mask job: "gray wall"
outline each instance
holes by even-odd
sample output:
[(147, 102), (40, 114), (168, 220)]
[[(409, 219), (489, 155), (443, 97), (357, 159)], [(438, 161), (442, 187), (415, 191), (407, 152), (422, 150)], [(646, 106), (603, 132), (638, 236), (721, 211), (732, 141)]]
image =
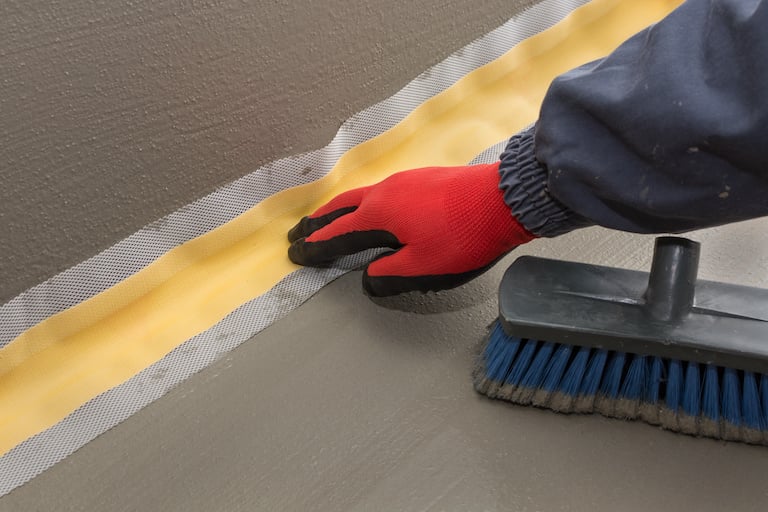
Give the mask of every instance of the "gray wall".
[(138, 0), (130, 4), (105, 0), (5, 0), (0, 3), (0, 221), (0, 303), (104, 249), (147, 224), (274, 159), (324, 146), (332, 138), (342, 121), (354, 113), (393, 94), (416, 75), (480, 35), (500, 25), (532, 0), (421, 0), (371, 0), (314, 2), (310, 0), (185, 2), (181, 0)]

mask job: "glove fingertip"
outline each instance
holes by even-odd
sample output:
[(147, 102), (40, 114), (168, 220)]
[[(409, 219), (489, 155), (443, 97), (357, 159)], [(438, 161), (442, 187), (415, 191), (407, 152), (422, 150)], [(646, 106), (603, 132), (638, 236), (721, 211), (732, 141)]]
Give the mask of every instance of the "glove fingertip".
[(306, 236), (303, 234), (306, 229), (306, 224), (309, 217), (305, 216), (300, 219), (300, 221), (291, 228), (287, 233), (288, 241), (292, 243)]
[(355, 206), (341, 208), (319, 216), (315, 214), (302, 217), (299, 222), (288, 231), (288, 240), (292, 243), (301, 238), (308, 237), (316, 231), (330, 224), (337, 219), (355, 211), (358, 208)]
[(302, 237), (291, 241), (291, 244), (288, 249), (288, 254), (289, 260), (295, 264), (300, 265), (305, 265), (305, 260), (303, 255), (304, 237)]

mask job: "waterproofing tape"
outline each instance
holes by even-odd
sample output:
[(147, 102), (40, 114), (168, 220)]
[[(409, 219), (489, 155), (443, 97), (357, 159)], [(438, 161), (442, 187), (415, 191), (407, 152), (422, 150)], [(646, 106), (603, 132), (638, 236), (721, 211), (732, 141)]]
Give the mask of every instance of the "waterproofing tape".
[[(534, 121), (545, 90), (556, 74), (608, 53), (623, 40), (671, 11), (679, 1), (593, 0), (550, 29), (532, 36), (561, 19), (582, 2), (543, 2), (455, 56), (411, 84), (393, 98), (354, 117), (343, 126), (333, 143), (321, 151), (276, 162), (147, 228), (91, 260), (18, 297), (0, 309), (4, 338), (0, 338), (0, 465), (0, 495), (11, 490), (119, 422), (303, 302), (326, 283), (369, 258), (370, 254), (353, 256), (334, 269), (300, 269), (287, 262), (285, 232), (299, 218), (343, 190), (376, 182), (395, 171), (424, 165), (459, 165)], [(491, 162), (498, 153), (496, 148), (480, 158)], [(5, 332), (6, 317), (12, 319), (12, 335)], [(46, 286), (56, 292), (46, 301)], [(376, 111), (389, 106), (393, 113)], [(224, 203), (224, 214), (216, 208)], [(78, 287), (84, 281), (93, 285)]]

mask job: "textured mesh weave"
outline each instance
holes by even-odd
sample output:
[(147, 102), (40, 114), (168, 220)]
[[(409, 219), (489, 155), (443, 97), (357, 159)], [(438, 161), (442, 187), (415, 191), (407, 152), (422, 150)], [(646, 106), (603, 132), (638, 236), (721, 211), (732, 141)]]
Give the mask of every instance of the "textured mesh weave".
[[(418, 77), (394, 96), (355, 115), (345, 122), (331, 143), (320, 150), (275, 161), (146, 227), (101, 253), (25, 292), (0, 307), (0, 348), (34, 325), (103, 291), (136, 273), (176, 246), (210, 231), (236, 217), (278, 191), (315, 180), (328, 173), (336, 162), (347, 150), (391, 128), (427, 99), (444, 90), (471, 71), (494, 60), (523, 40), (553, 25), (588, 0), (545, 0), (469, 45)], [(157, 362), (122, 384), (89, 401), (55, 426), (23, 442), (0, 458), (0, 497), (29, 480), (164, 394), (170, 389), (298, 306), (330, 281), (371, 259), (373, 253), (367, 252), (347, 258), (335, 269), (301, 269), (289, 275), (267, 293), (241, 306), (212, 328), (188, 340)], [(475, 158), (472, 163), (494, 162), (503, 149), (505, 140)]]

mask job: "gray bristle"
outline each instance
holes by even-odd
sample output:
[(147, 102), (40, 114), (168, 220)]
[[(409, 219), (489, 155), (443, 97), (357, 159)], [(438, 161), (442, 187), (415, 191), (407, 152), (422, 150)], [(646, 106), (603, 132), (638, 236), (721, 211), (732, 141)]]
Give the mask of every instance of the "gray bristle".
[(564, 413), (569, 413), (574, 412), (575, 397), (561, 392), (551, 393), (551, 397), (549, 403), (545, 406), (557, 412)]
[(615, 400), (616, 403), (614, 413), (617, 418), (628, 420), (640, 418), (639, 400), (622, 399)]
[[(695, 434), (700, 435), (707, 437), (728, 439), (726, 438), (721, 431), (721, 426), (719, 421), (715, 421), (711, 419), (704, 417), (698, 417), (698, 425), (699, 429)], [(738, 433), (738, 426), (736, 430)]]
[(595, 409), (594, 406), (596, 397), (593, 395), (580, 395), (576, 397), (574, 404), (573, 412), (582, 414), (593, 413)]
[(541, 389), (537, 389), (533, 394), (531, 404), (537, 407), (544, 408), (549, 407), (549, 403), (552, 398), (553, 393), (549, 391)]
[(660, 412), (660, 408), (658, 404), (650, 403), (642, 403), (639, 408), (639, 417), (644, 421), (652, 425), (661, 425)]

